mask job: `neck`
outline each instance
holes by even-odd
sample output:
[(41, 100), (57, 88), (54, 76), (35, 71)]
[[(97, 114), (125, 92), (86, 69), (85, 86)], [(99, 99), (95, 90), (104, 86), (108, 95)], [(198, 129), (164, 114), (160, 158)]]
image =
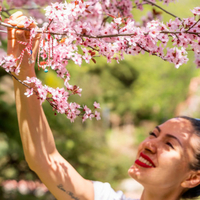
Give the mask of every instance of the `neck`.
[(180, 192), (177, 188), (177, 190), (169, 191), (165, 190), (167, 189), (163, 190), (163, 191), (158, 188), (156, 191), (151, 189), (150, 190), (144, 189), (144, 191), (143, 192), (140, 200), (153, 200), (151, 199), (156, 200), (180, 200)]

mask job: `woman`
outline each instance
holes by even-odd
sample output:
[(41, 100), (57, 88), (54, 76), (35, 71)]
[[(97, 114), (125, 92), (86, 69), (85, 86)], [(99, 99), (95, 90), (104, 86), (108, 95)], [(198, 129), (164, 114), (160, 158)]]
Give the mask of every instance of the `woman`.
[[(140, 144), (135, 162), (129, 170), (129, 175), (144, 186), (144, 190), (140, 200), (177, 200), (183, 197), (193, 197), (198, 196), (198, 186), (200, 183), (200, 156), (199, 152), (200, 134), (200, 121), (192, 118), (184, 117), (180, 117), (171, 119), (157, 127), (150, 133), (148, 138)], [(127, 200), (122, 192), (115, 192), (108, 183), (94, 182), (85, 179), (79, 175), (76, 171), (59, 153), (56, 148), (53, 136), (42, 108), (36, 96), (32, 96), (28, 98), (24, 95), (26, 88), (13, 78), (15, 91), (16, 103), (20, 133), (26, 160), (30, 168), (35, 171), (42, 181), (48, 188), (55, 197), (59, 200)], [(30, 32), (8, 28), (8, 44), (7, 53), (15, 57), (19, 56), (24, 46), (16, 41), (27, 41)], [(24, 80), (27, 76), (31, 77), (35, 76), (34, 63), (27, 61), (31, 58), (26, 51), (21, 66), (21, 72), (17, 78)], [(16, 12), (5, 22), (22, 27), (22, 23), (25, 19), (21, 12)], [(39, 34), (33, 42), (33, 49), (32, 59), (35, 60), (38, 48)], [(32, 23), (31, 27), (36, 26)]]

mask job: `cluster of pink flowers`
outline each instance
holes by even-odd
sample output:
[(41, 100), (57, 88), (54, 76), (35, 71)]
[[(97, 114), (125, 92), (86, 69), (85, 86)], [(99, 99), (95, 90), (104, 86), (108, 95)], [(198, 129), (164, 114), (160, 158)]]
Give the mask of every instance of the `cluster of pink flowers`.
[[(200, 68), (200, 19), (200, 7), (197, 7), (192, 10), (194, 17), (181, 19), (179, 18), (172, 19), (165, 24), (158, 20), (154, 20), (154, 15), (160, 18), (160, 13), (155, 12), (143, 21), (144, 27), (135, 22), (131, 13), (132, 5), (131, 0), (90, 0), (86, 1), (80, 0), (75, 0), (70, 3), (53, 3), (45, 8), (45, 14), (47, 21), (40, 30), (41, 34), (40, 45), (38, 57), (38, 66), (47, 72), (50, 68), (55, 71), (60, 78), (64, 80), (64, 85), (66, 89), (62, 88), (51, 88), (47, 86), (43, 86), (40, 80), (28, 77), (24, 82), (29, 85), (35, 85), (32, 87), (28, 87), (26, 93), (27, 97), (37, 94), (42, 104), (43, 100), (48, 100), (52, 107), (59, 113), (64, 113), (73, 122), (77, 116), (82, 116), (83, 121), (93, 118), (100, 119), (99, 113), (95, 110), (91, 111), (87, 106), (82, 107), (76, 103), (67, 102), (70, 96), (76, 94), (81, 95), (81, 90), (78, 86), (69, 84), (70, 76), (66, 67), (71, 59), (76, 65), (81, 65), (84, 60), (88, 64), (91, 60), (96, 63), (95, 57), (99, 56), (103, 56), (107, 58), (107, 63), (114, 59), (118, 62), (123, 59), (125, 54), (135, 55), (146, 52), (152, 55), (157, 56), (164, 60), (174, 64), (177, 68), (188, 61), (187, 53), (187, 49), (193, 50), (195, 55), (195, 64)], [(10, 57), (5, 57), (0, 63), (5, 70), (18, 73), (20, 69), (14, 67), (14, 58)], [(135, 0), (136, 8), (141, 9), (146, 4), (154, 4), (156, 0)], [(31, 39), (35, 36), (37, 29), (31, 29)], [(163, 0), (164, 5), (176, 0)], [(30, 46), (30, 42), (26, 45), (26, 51)], [(29, 18), (25, 24), (32, 22)], [(99, 108), (95, 102), (94, 109)], [(173, 42), (173, 48), (170, 47)]]
[[(106, 10), (104, 5), (112, 2), (106, 0), (105, 4), (100, 4), (99, 1), (85, 2), (78, 0), (70, 4), (64, 3), (56, 3), (46, 8), (46, 16), (51, 23), (46, 24), (50, 33), (61, 33), (53, 38), (50, 34), (44, 34), (43, 40), (47, 42), (42, 48), (41, 54), (43, 58), (46, 58), (47, 64), (55, 69), (55, 64), (59, 66), (59, 73), (63, 76), (62, 72), (68, 60), (73, 60), (76, 64), (81, 65), (82, 61), (84, 60), (88, 63), (97, 56), (106, 56), (109, 63), (112, 59), (118, 60), (123, 59), (123, 54), (129, 54), (134, 55), (146, 52), (158, 56), (164, 60), (174, 63), (177, 68), (188, 61), (186, 48), (192, 48), (197, 55), (199, 47), (199, 37), (197, 33), (200, 31), (198, 22), (194, 17), (181, 20), (177, 18), (174, 20), (170, 20), (166, 25), (158, 21), (153, 20), (147, 23), (145, 27), (138, 27), (130, 16), (130, 13), (126, 13), (125, 17), (115, 15), (114, 9), (109, 16), (114, 19), (110, 22), (105, 21)], [(177, 47), (171, 48), (167, 47), (168, 42), (172, 42)], [(192, 11), (196, 16), (199, 13), (198, 8), (196, 8)], [(84, 46), (81, 53), (78, 46)], [(130, 5), (130, 2), (125, 5)]]
[(5, 70), (7, 72), (15, 72), (17, 74), (20, 72), (18, 71), (19, 69), (16, 71), (16, 60), (12, 55), (10, 56), (3, 56), (1, 60), (0, 61), (0, 66), (2, 66)]
[[(80, 95), (81, 90), (80, 88), (76, 86), (72, 86), (68, 84), (67, 85), (66, 87), (67, 91), (63, 88), (53, 88), (46, 85), (43, 86), (41, 81), (35, 77), (29, 78), (31, 77), (27, 77), (27, 79), (23, 81), (24, 84), (31, 85), (31, 87), (29, 86), (26, 90), (25, 94), (28, 98), (29, 97), (35, 93), (42, 104), (46, 99), (50, 104), (58, 113), (65, 114), (68, 119), (72, 122), (79, 116), (82, 116), (82, 119), (83, 123), (86, 119), (90, 118), (89, 119), (95, 118), (100, 121), (100, 114), (96, 109), (100, 108), (100, 106), (98, 103), (94, 102), (94, 109), (93, 111), (86, 106), (83, 108), (78, 104), (74, 102), (68, 102), (68, 98), (73, 94), (77, 94)], [(95, 113), (93, 112), (95, 109)]]

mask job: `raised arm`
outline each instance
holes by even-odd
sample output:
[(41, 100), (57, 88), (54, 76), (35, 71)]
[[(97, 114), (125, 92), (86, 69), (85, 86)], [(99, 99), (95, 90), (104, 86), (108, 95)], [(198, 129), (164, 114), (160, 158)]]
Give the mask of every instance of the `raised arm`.
[[(15, 92), (16, 104), (19, 127), (24, 152), (26, 160), (30, 168), (37, 173), (41, 180), (48, 188), (53, 195), (59, 200), (93, 200), (94, 198), (93, 185), (91, 181), (85, 179), (77, 173), (77, 171), (60, 155), (56, 148), (52, 133), (40, 103), (35, 95), (33, 95), (28, 98), (23, 94), (26, 92), (26, 87), (21, 84), (13, 78)], [(8, 55), (12, 55), (17, 58), (20, 54), (22, 49), (24, 49), (24, 45), (17, 42), (17, 40), (26, 41), (30, 32), (26, 31), (13, 29), (8, 29), (8, 44), (7, 51)], [(21, 69), (18, 79), (23, 80), (28, 76), (31, 77), (35, 76), (34, 64), (29, 64), (28, 61), (29, 56), (26, 51), (21, 65)], [(20, 11), (10, 17), (6, 22), (12, 25), (19, 25), (25, 18)], [(35, 61), (39, 43), (39, 39), (34, 39), (33, 44), (33, 56)], [(31, 26), (35, 26), (33, 23)], [(39, 34), (38, 36), (35, 38), (39, 38)]]

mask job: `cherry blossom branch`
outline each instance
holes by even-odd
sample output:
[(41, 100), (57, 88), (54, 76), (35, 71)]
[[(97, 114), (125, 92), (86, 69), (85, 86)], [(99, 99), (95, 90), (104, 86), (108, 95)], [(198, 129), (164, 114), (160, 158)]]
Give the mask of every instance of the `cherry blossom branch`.
[[(11, 73), (10, 72), (6, 72), (10, 75), (16, 80), (23, 85), (29, 89), (32, 89), (32, 87), (30, 87), (30, 86), (26, 84), (15, 76)], [(38, 93), (36, 91), (33, 92)]]
[[(96, 109), (101, 107), (100, 106), (98, 103), (94, 102), (93, 106), (94, 106), (93, 110), (91, 110), (86, 106), (85, 105), (82, 109), (78, 104), (74, 103), (69, 103), (67, 107), (69, 107), (70, 108), (65, 108), (65, 112), (62, 114), (65, 114), (70, 121), (73, 122), (76, 117), (82, 117), (82, 118), (83, 123), (87, 118), (91, 119), (95, 117), (97, 120), (101, 120), (100, 113), (96, 111)], [(42, 100), (42, 102), (45, 100), (48, 102), (53, 109), (53, 110), (61, 113), (60, 107), (62, 107), (62, 105), (58, 105), (61, 103), (59, 101), (55, 100), (55, 95), (57, 99), (58, 97), (59, 93), (58, 89), (54, 95), (51, 88), (50, 91), (47, 92), (45, 99), (43, 99), (44, 98), (39, 95), (41, 95), (39, 91), (34, 90), (34, 88), (30, 86), (25, 83), (26, 82), (30, 84), (33, 83), (33, 85), (35, 81), (32, 82), (31, 79), (33, 78), (29, 78), (29, 80), (22, 81), (12, 74), (11, 72), (7, 71), (8, 75), (9, 74), (16, 80), (21, 84), (29, 89), (29, 91), (24, 94), (28, 96), (27, 97), (31, 96), (33, 93), (37, 96), (39, 100)], [(71, 96), (73, 94), (77, 94), (76, 90), (80, 89), (76, 86), (75, 86), (72, 91), (72, 94), (70, 94), (68, 93), (67, 97)], [(68, 103), (68, 100), (61, 97), (59, 98), (61, 98)], [(59, 94), (63, 94), (63, 90), (61, 88), (61, 93)], [(49, 97), (48, 96), (48, 95), (53, 95)], [(56, 115), (57, 114), (56, 112), (54, 114)], [(35, 86), (37, 89), (36, 85)]]
[[(126, 33), (122, 34), (113, 34), (99, 35), (95, 36), (83, 34), (78, 35), (81, 37), (93, 38), (95, 39), (108, 38), (119, 37), (128, 36), (132, 37), (131, 36), (135, 35), (135, 33)], [(175, 34), (184, 33), (191, 34), (199, 36), (200, 32), (194, 32), (188, 31), (191, 30), (200, 20), (200, 18), (198, 21), (187, 30), (185, 31), (175, 31), (177, 32), (169, 31), (160, 31), (160, 33), (169, 34)], [(27, 28), (20, 28), (16, 26), (13, 26), (11, 25), (0, 21), (0, 25), (4, 26), (4, 27), (17, 29), (29, 31), (31, 30)], [(37, 33), (46, 33), (54, 35), (60, 35), (64, 36), (68, 34), (66, 33), (60, 33), (48, 31), (37, 30)], [(2, 31), (5, 33), (6, 33), (6, 31)], [(146, 35), (148, 34), (147, 32)]]
[(190, 34), (199, 36), (200, 32), (191, 32), (187, 30), (185, 31), (181, 32), (183, 31), (175, 31), (177, 32), (169, 31), (162, 31), (159, 33), (170, 34), (174, 34), (174, 35), (182, 33)]
[(148, 0), (142, 0), (148, 2), (150, 4), (151, 4), (156, 7), (160, 9), (166, 13), (174, 17), (174, 18), (178, 18), (181, 22), (183, 20), (179, 17), (171, 13), (163, 8), (152, 2)]
[[(12, 74), (13, 73), (8, 72), (6, 72), (10, 75), (21, 84), (31, 90), (32, 88), (33, 90), (33, 92), (34, 92), (36, 96), (38, 96), (38, 98), (40, 98), (38, 95), (38, 93), (37, 91), (33, 89), (33, 87), (30, 86), (25, 83)], [(56, 104), (53, 103), (52, 98), (47, 97), (46, 100), (50, 105), (52, 108), (56, 110), (57, 107)]]
[[(37, 91), (33, 89), (34, 88), (30, 86), (25, 83), (12, 74), (13, 73), (7, 72), (9, 74), (16, 80), (21, 84), (31, 90), (32, 88), (33, 90), (34, 93), (36, 93), (34, 94), (38, 96), (39, 99), (38, 92)], [(55, 109), (56, 109), (56, 105), (52, 103), (51, 98), (46, 98), (46, 99), (51, 106)]]
[[(135, 35), (135, 33), (126, 33), (122, 34), (115, 34), (99, 35), (95, 36), (83, 34), (78, 35), (81, 37), (93, 38), (95, 39), (108, 38), (119, 37), (128, 36), (132, 37), (131, 36)], [(194, 25), (187, 30), (185, 31), (175, 31), (177, 32), (169, 31), (160, 31), (160, 33), (169, 34), (175, 34), (184, 33), (191, 34), (199, 36), (200, 32), (192, 32), (188, 30), (191, 30), (200, 20), (200, 18)], [(17, 29), (29, 31), (31, 30), (27, 28), (20, 28), (16, 26), (13, 26), (9, 24), (2, 22), (0, 22), (0, 26), (1, 25), (5, 27)], [(64, 36), (68, 34), (66, 33), (60, 33), (48, 31), (37, 30), (37, 33), (46, 33), (54, 35), (60, 35)], [(0, 31), (6, 33), (8, 32), (5, 31)], [(147, 32), (146, 34), (148, 34)]]
[[(32, 40), (38, 33), (42, 33), (40, 37), (38, 59), (38, 69), (42, 68), (46, 74), (50, 68), (55, 71), (60, 78), (64, 81), (65, 88), (53, 88), (46, 85), (44, 87), (41, 81), (35, 77), (25, 79), (27, 80), (22, 81), (13, 76), (17, 80), (27, 87), (25, 95), (29, 96), (36, 94), (41, 103), (47, 100), (56, 112), (64, 114), (72, 121), (78, 116), (83, 115), (83, 121), (88, 118), (96, 117), (99, 120), (99, 115), (95, 110), (95, 114), (85, 106), (84, 108), (74, 102), (69, 102), (68, 98), (72, 95), (76, 94), (81, 95), (81, 89), (77, 85), (69, 85), (70, 75), (66, 67), (69, 60), (80, 66), (84, 61), (88, 64), (91, 60), (96, 64), (95, 56), (102, 56), (106, 58), (108, 63), (115, 59), (118, 62), (124, 59), (124, 54), (136, 55), (147, 52), (151, 55), (159, 57), (164, 60), (174, 64), (177, 68), (188, 61), (187, 53), (186, 49), (192, 49), (195, 55), (195, 64), (200, 67), (199, 45), (200, 29), (197, 18), (187, 18), (182, 20), (149, 0), (144, 0), (139, 6), (145, 4), (149, 4), (158, 8), (177, 19), (171, 20), (165, 24), (158, 20), (148, 19), (143, 27), (138, 27), (131, 15), (132, 4), (131, 0), (110, 1), (109, 6), (105, 6), (103, 1), (99, 1), (91, 6), (86, 1), (80, 0), (73, 1), (69, 7), (68, 4), (52, 4), (45, 9), (46, 11), (45, 15), (48, 23), (44, 23), (42, 28), (35, 28), (31, 29), (25, 28), (36, 22), (31, 18), (24, 22), (24, 29), (1, 22), (0, 25), (5, 27), (30, 31), (30, 41), (26, 43), (19, 41), (18, 42), (26, 46), (18, 59), (23, 59), (25, 49), (29, 55), (31, 63), (32, 45)], [(20, 65), (16, 66), (16, 59), (8, 56), (1, 59), (0, 64), (7, 71), (16, 73), (16, 76), (20, 71)], [(200, 9), (197, 7), (192, 10), (193, 16), (200, 15)], [(98, 12), (101, 6), (101, 14)], [(173, 42), (173, 47), (170, 46)]]
[[(93, 36), (87, 35), (80, 35), (78, 36), (84, 37), (97, 39), (97, 38), (101, 39), (102, 38), (109, 38), (118, 37), (122, 36), (120, 37), (126, 36), (130, 36), (130, 37), (135, 35), (135, 33), (130, 33), (128, 34), (118, 34), (102, 35)], [(198, 36), (200, 33), (200, 32), (189, 32), (188, 30), (186, 31), (182, 31), (184, 32), (178, 31), (175, 32), (171, 31), (160, 31), (160, 33), (169, 34), (175, 34), (184, 33), (196, 35)], [(148, 35), (148, 33), (147, 33), (143, 35)], [(56, 34), (57, 36), (57, 33)]]
[[(138, 43), (136, 43), (138, 47), (139, 47), (144, 51), (151, 54), (152, 55), (159, 57), (161, 56), (156, 55), (158, 54), (152, 53), (148, 50), (143, 47)], [(163, 60), (164, 60), (164, 59), (163, 58)]]

